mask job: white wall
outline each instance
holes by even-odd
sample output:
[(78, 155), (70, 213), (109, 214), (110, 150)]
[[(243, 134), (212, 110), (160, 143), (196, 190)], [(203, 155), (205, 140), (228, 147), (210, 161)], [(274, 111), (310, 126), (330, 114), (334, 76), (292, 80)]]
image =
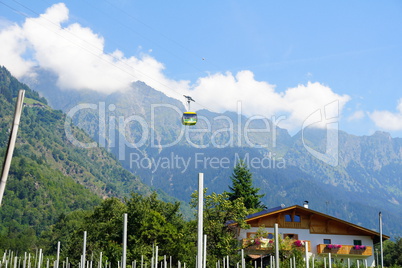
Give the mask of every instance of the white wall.
[[(298, 240), (309, 240), (311, 244), (311, 255), (317, 255), (317, 244), (324, 244), (324, 239), (331, 239), (331, 244), (353, 245), (353, 240), (361, 240), (363, 245), (373, 247), (373, 242), (370, 236), (355, 236), (345, 235), (323, 234), (311, 234), (309, 229), (298, 229), (284, 228), (280, 228), (279, 231), (281, 237), (283, 238), (283, 234), (287, 233), (298, 234)], [(368, 257), (363, 256), (361, 257), (348, 257), (352, 260), (360, 259), (361, 260), (367, 259), (367, 266), (375, 266), (374, 257), (374, 249), (373, 251), (373, 255)], [(239, 236), (240, 239), (247, 238), (247, 233), (252, 232), (257, 232), (258, 227), (252, 227), (249, 229), (241, 229)], [(265, 232), (274, 233), (274, 228), (265, 228)], [(360, 262), (362, 268), (364, 263)], [(345, 262), (347, 261), (345, 258)]]

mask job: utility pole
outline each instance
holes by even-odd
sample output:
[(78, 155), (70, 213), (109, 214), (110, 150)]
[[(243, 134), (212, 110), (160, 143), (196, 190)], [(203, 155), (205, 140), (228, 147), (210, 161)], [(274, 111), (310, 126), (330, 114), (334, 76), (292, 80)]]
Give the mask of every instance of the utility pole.
[(7, 148), (5, 160), (3, 164), (3, 168), (1, 177), (0, 186), (0, 206), (1, 206), (6, 184), (11, 163), (13, 153), (15, 146), (19, 124), (23, 106), (23, 102), (24, 98), (25, 90), (19, 90), (19, 91), (16, 103), (14, 116), (12, 129), (10, 135), (10, 139), (8, 144), (8, 148)]

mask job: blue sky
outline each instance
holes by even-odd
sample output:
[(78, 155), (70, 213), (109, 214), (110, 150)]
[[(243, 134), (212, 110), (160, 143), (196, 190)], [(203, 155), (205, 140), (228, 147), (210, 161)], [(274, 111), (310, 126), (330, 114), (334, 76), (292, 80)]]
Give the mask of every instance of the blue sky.
[[(2, 48), (0, 55), (0, 65), (5, 65), (16, 77), (35, 76), (32, 66), (39, 66), (53, 71), (59, 75), (59, 87), (75, 90), (86, 88), (107, 92), (125, 89), (130, 81), (141, 80), (172, 97), (180, 99), (182, 94), (191, 94), (197, 101), (196, 109), (207, 108), (214, 111), (236, 110), (237, 101), (241, 101), (245, 114), (249, 116), (260, 114), (268, 117), (284, 115), (288, 118), (279, 125), (294, 132), (298, 131), (306, 118), (315, 111), (334, 101), (339, 101), (339, 128), (355, 135), (370, 135), (377, 130), (388, 131), (395, 137), (402, 137), (402, 2), (398, 1), (166, 1), (93, 0), (58, 2), (54, 1), (0, 0), (0, 41)], [(47, 13), (47, 17), (40, 19), (38, 15)]]

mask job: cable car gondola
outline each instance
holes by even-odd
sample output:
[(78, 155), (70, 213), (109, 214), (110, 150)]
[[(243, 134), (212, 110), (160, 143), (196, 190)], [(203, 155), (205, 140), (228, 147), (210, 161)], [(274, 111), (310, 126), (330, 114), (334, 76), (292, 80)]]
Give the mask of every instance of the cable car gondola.
[[(192, 112), (189, 111), (185, 112), (184, 111), (182, 118), (182, 124), (185, 125), (195, 125), (197, 122), (197, 116), (196, 112)], [(188, 105), (188, 110), (190, 110), (190, 103), (191, 101), (196, 102), (189, 96), (184, 95), (185, 99), (186, 98)]]

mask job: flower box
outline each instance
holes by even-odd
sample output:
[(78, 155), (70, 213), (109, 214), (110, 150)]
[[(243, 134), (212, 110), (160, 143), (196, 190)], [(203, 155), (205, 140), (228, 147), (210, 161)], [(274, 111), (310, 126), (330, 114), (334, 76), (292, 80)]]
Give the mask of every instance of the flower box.
[(335, 244), (328, 244), (327, 246), (326, 244), (326, 249), (333, 250), (337, 250), (341, 248), (342, 246), (343, 245)]

